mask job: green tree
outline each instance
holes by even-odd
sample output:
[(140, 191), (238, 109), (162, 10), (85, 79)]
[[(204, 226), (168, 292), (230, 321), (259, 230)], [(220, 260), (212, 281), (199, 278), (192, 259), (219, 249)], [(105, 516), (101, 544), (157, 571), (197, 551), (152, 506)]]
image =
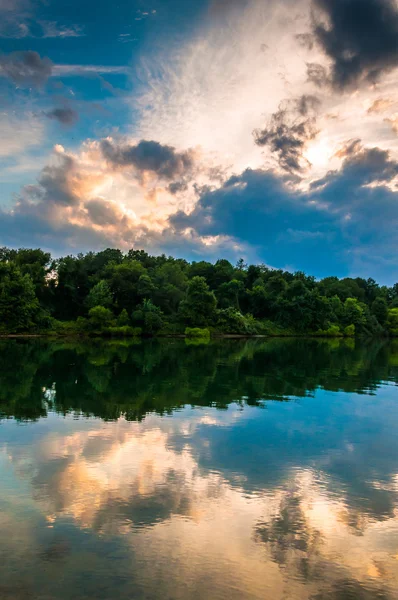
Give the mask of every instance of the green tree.
[(111, 310), (102, 306), (95, 306), (89, 310), (89, 322), (92, 329), (97, 330), (102, 330), (107, 327), (111, 326), (114, 318), (113, 314)]
[(123, 309), (117, 318), (117, 326), (119, 327), (123, 327), (129, 325), (129, 322), (130, 320), (126, 309)]
[(54, 268), (57, 276), (53, 279), (52, 284), (54, 299), (54, 306), (55, 316), (60, 319), (65, 320), (75, 319), (79, 316), (83, 316), (86, 312), (86, 298), (91, 288), (90, 275), (94, 272), (88, 268), (90, 259), (81, 255), (75, 256), (66, 256), (55, 261)]
[(343, 304), (340, 299), (339, 296), (335, 295), (336, 296), (332, 296), (329, 300), (330, 307), (332, 312), (331, 319), (336, 322), (336, 321), (339, 322), (342, 318), (344, 311)]
[(127, 254), (127, 259), (133, 261), (139, 262), (145, 269), (153, 269), (162, 264), (167, 260), (166, 256), (164, 254), (161, 256), (150, 256), (146, 251), (142, 250), (138, 250), (130, 249)]
[(113, 302), (113, 296), (110, 288), (108, 284), (105, 280), (101, 280), (91, 289), (87, 297), (87, 301), (86, 302), (89, 309), (97, 306), (110, 307)]
[(217, 292), (217, 296), (221, 305), (224, 307), (232, 307), (240, 311), (240, 297), (244, 290), (244, 284), (240, 281), (236, 279), (232, 279), (231, 281), (223, 283), (219, 288)]
[(93, 256), (93, 267), (96, 273), (103, 272), (103, 269), (110, 263), (117, 264), (121, 264), (123, 261), (123, 253), (118, 249), (108, 248), (94, 255)]
[(237, 261), (236, 265), (236, 269), (240, 271), (243, 271), (247, 269), (247, 265), (244, 260), (245, 259), (241, 258)]
[(139, 300), (138, 289), (138, 283), (140, 278), (146, 271), (140, 262), (132, 260), (126, 260), (120, 264), (109, 263), (106, 269), (106, 278), (113, 294), (116, 306), (120, 311), (124, 308), (130, 313)]
[(354, 337), (355, 335), (355, 325), (353, 324), (349, 324), (351, 325), (347, 325), (344, 329), (344, 335), (347, 337)]
[(151, 300), (145, 299), (141, 305), (139, 305), (132, 315), (132, 320), (136, 325), (141, 327), (145, 333), (153, 334), (160, 330), (164, 324), (163, 313), (159, 307), (153, 304)]
[(188, 324), (194, 327), (199, 327), (213, 323), (216, 315), (217, 300), (213, 292), (211, 292), (205, 278), (196, 276), (189, 282), (186, 298), (181, 303), (179, 309), (180, 317)]
[(144, 298), (151, 298), (153, 295), (155, 290), (155, 286), (150, 276), (145, 273), (139, 277), (137, 285), (137, 293), (139, 297)]
[(281, 294), (287, 290), (288, 285), (281, 273), (279, 273), (270, 276), (267, 281), (265, 285), (265, 290), (268, 295), (272, 297), (275, 297)]
[(154, 281), (155, 288), (153, 294), (154, 302), (167, 314), (176, 313), (179, 305), (185, 295), (188, 283), (187, 276), (179, 263), (175, 261), (171, 262), (167, 262), (155, 270)]
[(361, 330), (366, 324), (366, 316), (363, 308), (356, 298), (347, 298), (344, 303), (342, 320), (345, 325), (355, 325), (355, 328)]
[(398, 336), (398, 308), (393, 308), (388, 311), (387, 326), (387, 328), (389, 333), (394, 336)]
[(233, 279), (235, 270), (233, 266), (229, 261), (224, 259), (219, 259), (215, 264), (207, 281), (209, 285), (213, 290), (217, 289), (221, 285), (229, 282)]
[(388, 308), (386, 300), (382, 297), (378, 296), (380, 297), (376, 297), (371, 306), (371, 311), (381, 325), (384, 326), (386, 323), (388, 315)]
[(0, 265), (0, 326), (3, 331), (8, 332), (19, 332), (28, 331), (34, 327), (39, 321), (42, 315), (39, 303), (35, 293), (35, 287), (31, 278), (28, 274), (23, 275), (18, 267), (13, 262), (2, 262)]
[(35, 287), (35, 292), (40, 300), (44, 297), (46, 285), (46, 277), (50, 268), (51, 257), (50, 253), (45, 252), (40, 249), (27, 249), (23, 248), (15, 251), (15, 262), (23, 275), (27, 274), (30, 276)]
[(224, 333), (246, 334), (249, 335), (258, 333), (255, 319), (253, 319), (252, 315), (244, 315), (234, 308), (230, 307), (225, 309), (217, 310), (217, 328)]
[(196, 262), (194, 261), (189, 265), (187, 274), (190, 279), (196, 276), (202, 277), (206, 279), (206, 281), (210, 282), (213, 274), (214, 269), (214, 265), (212, 263), (205, 261), (200, 261)]
[(256, 283), (253, 287), (249, 292), (249, 302), (250, 310), (253, 315), (258, 318), (265, 318), (269, 316), (271, 311), (272, 300), (265, 290), (264, 282), (260, 281), (258, 285), (256, 281)]

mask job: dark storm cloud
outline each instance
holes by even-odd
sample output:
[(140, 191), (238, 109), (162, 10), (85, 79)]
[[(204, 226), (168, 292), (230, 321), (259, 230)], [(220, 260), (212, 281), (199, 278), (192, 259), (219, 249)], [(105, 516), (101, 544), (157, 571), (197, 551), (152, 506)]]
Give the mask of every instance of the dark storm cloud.
[(312, 50), (314, 46), (315, 40), (313, 35), (309, 33), (300, 33), (302, 34), (297, 34), (295, 37), (299, 44), (303, 47), (309, 50)]
[(313, 184), (308, 192), (293, 191), (282, 178), (272, 171), (258, 170), (247, 170), (240, 175), (231, 178), (217, 190), (204, 192), (194, 210), (189, 214), (180, 211), (169, 220), (176, 233), (190, 229), (203, 236), (210, 236), (222, 233), (261, 249), (263, 259), (269, 264), (281, 265), (294, 263), (295, 267), (323, 276), (331, 272), (353, 272), (375, 276), (390, 281), (398, 277), (398, 269), (396, 263), (396, 248), (398, 244), (398, 192), (392, 188), (394, 178), (398, 176), (398, 163), (391, 158), (388, 152), (377, 148), (365, 148), (356, 140), (349, 143), (342, 151), (343, 162), (340, 170), (331, 172)]
[(70, 108), (55, 108), (51, 110), (44, 113), (47, 118), (59, 121), (62, 125), (72, 125), (76, 123), (79, 117), (77, 112)]
[(320, 101), (316, 96), (304, 95), (297, 99), (282, 102), (277, 112), (273, 114), (265, 128), (254, 130), (255, 143), (260, 146), (269, 146), (271, 152), (276, 154), (281, 168), (290, 172), (302, 172), (309, 162), (304, 159), (303, 154), (308, 142), (316, 137), (318, 132), (316, 126), (316, 112), (320, 105)]
[(302, 116), (307, 116), (308, 114), (312, 114), (318, 110), (321, 106), (321, 102), (317, 96), (313, 95), (303, 95), (295, 101), (297, 112)]
[[(344, 159), (340, 171), (332, 171), (322, 178), (312, 184), (312, 190), (326, 185), (330, 188), (334, 185), (345, 186), (347, 190), (354, 189), (371, 184), (390, 183), (398, 176), (398, 162), (392, 159), (388, 151), (376, 147), (370, 148), (364, 148), (359, 139), (355, 139), (348, 142), (337, 154), (337, 156)], [(341, 197), (345, 198), (347, 193)]]
[(324, 66), (317, 63), (307, 63), (307, 80), (312, 83), (318, 87), (322, 87), (330, 83), (328, 74), (327, 70)]
[[(52, 205), (73, 206), (78, 204), (78, 196), (74, 193), (71, 181), (71, 176), (76, 166), (75, 161), (71, 156), (65, 155), (58, 155), (56, 164), (48, 165), (42, 169), (40, 176), (38, 178), (38, 184), (23, 187), (24, 198), (29, 202), (33, 201), (36, 207), (47, 207)], [(22, 200), (22, 206), (26, 200)]]
[(300, 230), (307, 218), (307, 209), (305, 199), (301, 196), (296, 196), (289, 190), (284, 179), (272, 171), (246, 169), (241, 175), (232, 176), (223, 186), (216, 190), (204, 190), (194, 210), (188, 214), (180, 211), (170, 218), (171, 225), (178, 231), (192, 227), (202, 235), (211, 235), (222, 232), (241, 239), (248, 239), (252, 238), (255, 244), (262, 239), (267, 244), (267, 236), (273, 230), (274, 226), (283, 215), (291, 213), (296, 223), (299, 217)]
[(174, 195), (182, 191), (183, 191), (187, 190), (188, 186), (186, 182), (184, 181), (177, 181), (168, 185), (167, 190), (173, 195)]
[(120, 222), (121, 218), (120, 211), (118, 211), (114, 205), (101, 199), (95, 199), (85, 203), (84, 207), (86, 210), (92, 223), (104, 226), (109, 225), (115, 225)]
[(194, 165), (194, 159), (192, 151), (177, 152), (175, 148), (167, 145), (163, 145), (158, 142), (143, 140), (135, 145), (116, 145), (107, 140), (101, 141), (101, 149), (106, 159), (113, 165), (122, 167), (127, 166), (133, 166), (139, 171), (150, 171), (165, 179), (170, 180), (183, 175), (191, 171)]
[(52, 74), (53, 63), (46, 57), (41, 58), (37, 52), (33, 51), (17, 51), (9, 54), (0, 55), (0, 73), (10, 79), (16, 86), (33, 87), (39, 87), (45, 84), (47, 80)]
[(47, 210), (43, 210), (43, 206), (36, 207), (32, 204), (24, 204), (16, 205), (14, 212), (0, 211), (0, 234), (3, 245), (17, 247), (41, 247), (52, 252), (63, 254), (71, 252), (71, 247), (81, 251), (87, 251), (95, 249), (102, 249), (114, 243), (112, 239), (105, 232), (99, 231), (88, 225), (81, 226), (70, 222), (66, 218), (60, 223), (54, 223), (49, 217)]
[(318, 44), (332, 62), (330, 77), (332, 85), (339, 90), (357, 85), (363, 81), (373, 83), (377, 81), (382, 74), (398, 66), (398, 9), (394, 0), (313, 0), (313, 34)]

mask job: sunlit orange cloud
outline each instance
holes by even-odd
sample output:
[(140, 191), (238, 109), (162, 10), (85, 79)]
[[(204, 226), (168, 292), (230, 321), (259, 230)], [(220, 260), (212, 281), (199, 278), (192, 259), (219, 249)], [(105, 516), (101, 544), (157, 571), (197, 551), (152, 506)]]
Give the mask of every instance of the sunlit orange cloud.
[[(59, 203), (52, 207), (49, 216), (53, 222), (60, 222), (66, 218), (70, 223), (83, 226), (87, 225), (121, 234), (129, 228), (135, 228), (140, 226), (161, 231), (166, 225), (167, 217), (174, 212), (176, 205), (176, 198), (167, 191), (166, 187), (157, 187), (149, 176), (142, 181), (137, 181), (130, 172), (119, 171), (115, 172), (99, 154), (97, 146), (92, 142), (88, 148), (83, 148), (82, 153), (67, 153), (63, 147), (59, 146), (55, 148), (55, 156), (70, 157), (73, 161), (71, 166), (67, 165), (63, 175), (63, 184), (77, 201), (69, 207)], [(109, 223), (95, 221), (89, 209), (93, 201), (106, 205), (107, 210), (112, 212), (114, 219), (110, 219)]]
[[(171, 181), (153, 172), (139, 171), (129, 166), (116, 168), (105, 159), (100, 149), (100, 142), (90, 141), (74, 152), (69, 152), (61, 145), (56, 145), (47, 166), (38, 179), (38, 185), (26, 186), (22, 191), (19, 210), (37, 213), (56, 229), (68, 224), (73, 227), (69, 243), (79, 243), (79, 231), (93, 231), (107, 243), (127, 249), (137, 244), (143, 244), (154, 251), (162, 251), (165, 243), (172, 243), (173, 233), (170, 229), (168, 219), (178, 210), (189, 211), (194, 207), (197, 199), (196, 185), (214, 186), (215, 179), (222, 176), (222, 172), (214, 162), (200, 162), (201, 156), (199, 152), (192, 153), (195, 159), (189, 177), (195, 176), (194, 180), (189, 179), (181, 185), (177, 178), (175, 190), (170, 189)], [(214, 247), (221, 248), (227, 246), (236, 251), (242, 246), (224, 235), (204, 237), (191, 230), (179, 233), (179, 239), (197, 247), (205, 254)]]

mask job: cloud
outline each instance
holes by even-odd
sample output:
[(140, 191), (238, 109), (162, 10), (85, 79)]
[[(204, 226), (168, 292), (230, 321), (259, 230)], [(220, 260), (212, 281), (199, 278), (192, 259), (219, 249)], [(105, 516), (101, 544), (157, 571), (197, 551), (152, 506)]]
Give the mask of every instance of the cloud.
[(316, 114), (321, 102), (317, 97), (310, 95), (303, 95), (297, 99), (282, 102), (277, 112), (273, 114), (265, 128), (254, 130), (255, 143), (260, 146), (269, 146), (272, 152), (276, 154), (281, 168), (290, 172), (301, 172), (308, 164), (303, 155), (308, 142), (316, 137), (318, 131), (316, 127)]
[(313, 0), (312, 32), (318, 44), (331, 62), (330, 81), (337, 90), (341, 90), (359, 85), (363, 82), (374, 83), (378, 81), (382, 75), (398, 66), (398, 11), (395, 0)]
[[(114, 157), (119, 168), (104, 159), (102, 143), (89, 142), (75, 155), (69, 154), (59, 147), (34, 184), (25, 186), (11, 209), (2, 211), (0, 221), (0, 237), (4, 245), (40, 245), (56, 252), (95, 249), (110, 245), (126, 249), (136, 245), (155, 253), (166, 252), (189, 258), (243, 255), (249, 260), (304, 270), (317, 276), (326, 276), (334, 273), (373, 276), (390, 283), (398, 278), (395, 258), (398, 241), (398, 192), (394, 186), (398, 173), (398, 164), (387, 151), (376, 147), (366, 148), (357, 140), (352, 140), (340, 149), (338, 159), (342, 168), (330, 172), (314, 181), (307, 191), (297, 188), (297, 180), (290, 175), (283, 176), (272, 170), (248, 169), (215, 187), (208, 185), (196, 185), (196, 197), (190, 205), (186, 197), (192, 190), (192, 182), (188, 191), (169, 186), (183, 181), (166, 179), (170, 175), (180, 175), (180, 168), (172, 161), (147, 162), (147, 153), (130, 153), (140, 145), (111, 145), (111, 153), (118, 149)], [(151, 171), (132, 172), (126, 165), (136, 169), (156, 168), (169, 185), (162, 187), (144, 174)]]
[(44, 113), (47, 118), (59, 121), (62, 125), (72, 125), (76, 123), (79, 117), (78, 112), (70, 108), (55, 108), (51, 110)]
[[(185, 197), (180, 201), (166, 186), (160, 187), (143, 172), (135, 173), (128, 169), (115, 169), (114, 165), (109, 165), (103, 156), (100, 143), (90, 142), (82, 146), (78, 154), (67, 153), (62, 146), (57, 145), (49, 162), (42, 170), (35, 183), (23, 187), (11, 208), (0, 210), (0, 238), (3, 244), (14, 246), (38, 245), (57, 253), (97, 249), (107, 246), (116, 246), (126, 250), (134, 246), (144, 247), (155, 254), (166, 252), (179, 256), (205, 256), (215, 258), (221, 252), (235, 260), (243, 245), (235, 243), (226, 235), (201, 236), (193, 231), (176, 235), (168, 225), (167, 218), (181, 206), (187, 206)], [(158, 167), (166, 178), (171, 167), (167, 161)], [(179, 168), (173, 168), (170, 173), (179, 173)], [(148, 166), (146, 162), (139, 166)]]
[(98, 65), (70, 64), (58, 64), (53, 66), (53, 75), (65, 77), (70, 76), (83, 75), (95, 73), (106, 74), (127, 74), (131, 72), (131, 69), (127, 66)]
[(186, 191), (188, 186), (186, 182), (182, 181), (178, 181), (172, 183), (168, 185), (168, 188), (167, 188), (170, 193), (174, 195), (180, 192)]
[(91, 222), (97, 225), (116, 225), (120, 224), (123, 215), (118, 206), (113, 203), (105, 201), (102, 199), (93, 199), (83, 205), (88, 214)]
[(0, 127), (1, 131), (0, 146), (0, 158), (16, 156), (20, 157), (23, 152), (35, 146), (40, 145), (43, 141), (44, 133), (44, 129), (42, 121), (31, 114), (19, 114), (18, 117), (5, 112), (0, 114)]
[(307, 81), (314, 84), (318, 87), (322, 87), (328, 84), (329, 80), (327, 70), (324, 66), (318, 63), (307, 63)]
[[(264, 240), (264, 246), (268, 246), (268, 236), (280, 228), (279, 220), (287, 224), (295, 223), (295, 228), (306, 229), (310, 215), (314, 216), (323, 214), (307, 204), (305, 197), (294, 193), (289, 186), (287, 179), (281, 177), (274, 171), (258, 169), (254, 170), (248, 169), (241, 174), (233, 176), (218, 189), (212, 191), (208, 190), (203, 192), (194, 210), (188, 214), (180, 211), (170, 218), (170, 223), (178, 232), (188, 228), (192, 228), (202, 235), (213, 235), (221, 231), (237, 239), (246, 240), (251, 239), (254, 246)], [(316, 223), (312, 222), (312, 228)]]
[(123, 44), (128, 43), (130, 43), (138, 41), (138, 38), (133, 36), (131, 33), (120, 33), (118, 37), (118, 42)]
[(52, 74), (53, 64), (47, 57), (41, 58), (37, 52), (28, 50), (30, 51), (17, 51), (6, 54), (0, 55), (0, 72), (18, 86), (29, 87), (39, 87), (45, 84), (47, 80)]
[(384, 119), (384, 122), (388, 123), (391, 127), (394, 133), (398, 134), (398, 116), (396, 113), (392, 118), (388, 118)]
[(373, 183), (391, 183), (398, 175), (398, 162), (391, 158), (390, 153), (386, 150), (382, 150), (379, 148), (364, 148), (359, 139), (348, 141), (337, 154), (340, 158), (344, 158), (341, 170), (328, 173), (325, 177), (312, 184), (313, 189), (326, 185), (330, 186), (333, 182), (339, 182), (343, 180), (345, 185), (352, 187), (364, 186)]
[(296, 99), (295, 103), (297, 112), (302, 116), (306, 116), (317, 112), (321, 105), (321, 102), (317, 96), (311, 95), (303, 95)]
[(301, 34), (296, 34), (295, 38), (300, 45), (301, 46), (309, 50), (312, 50), (314, 46), (315, 41), (314, 36), (310, 33), (299, 33)]
[(374, 113), (378, 113), (383, 112), (387, 110), (393, 106), (397, 102), (389, 98), (378, 98), (371, 104), (367, 111), (368, 114)]
[(303, 28), (296, 16), (308, 9), (308, 0), (298, 0), (287, 12), (286, 4), (272, 0), (266, 3), (255, 0), (218, 3), (216, 12), (222, 19), (209, 18), (180, 46), (171, 44), (156, 56), (148, 58), (139, 65), (137, 85), (131, 104), (139, 118), (135, 133), (138, 139), (153, 139), (180, 149), (200, 146), (204, 153), (211, 153), (219, 164), (239, 172), (248, 166), (255, 168), (264, 163), (263, 151), (253, 143), (251, 132), (257, 127), (263, 115), (269, 115), (276, 111), (279, 103), (288, 93), (293, 97), (300, 95), (305, 74), (305, 63), (297, 50), (297, 42), (294, 36)]
[(83, 28), (76, 25), (59, 25), (56, 21), (40, 20), (37, 16), (37, 7), (36, 3), (29, 0), (0, 0), (0, 38), (13, 39), (34, 38), (38, 39), (49, 38), (60, 38), (79, 37), (84, 35)]
[[(232, 177), (220, 188), (202, 194), (194, 210), (189, 213), (180, 211), (170, 218), (170, 223), (177, 233), (189, 229), (196, 231), (198, 235), (210, 236), (220, 232), (241, 243), (250, 243), (266, 263), (280, 266), (292, 263), (292, 256), (295, 261), (294, 268), (305, 270), (319, 276), (325, 276), (335, 272), (376, 277), (380, 280), (392, 282), (398, 278), (395, 258), (398, 241), (398, 193), (393, 183), (398, 174), (398, 163), (384, 150), (377, 148), (365, 148), (356, 140), (345, 146), (340, 155), (343, 160), (340, 170), (332, 171), (318, 180), (305, 192), (294, 189), (288, 179), (278, 176), (275, 172), (263, 170), (246, 170), (242, 174)], [(298, 235), (286, 236), (288, 228), (299, 233)]]
[[(39, 87), (46, 83), (49, 77), (100, 76), (100, 74), (129, 74), (131, 68), (124, 66), (69, 64), (54, 64), (49, 58), (45, 57), (41, 58), (37, 52), (28, 50), (30, 51), (16, 51), (9, 54), (0, 54), (0, 76), (7, 77), (17, 85), (27, 87), (33, 86)], [(102, 84), (114, 93), (115, 89), (107, 82), (101, 78)]]
[(243, 9), (249, 4), (249, 0), (212, 0), (209, 5), (209, 13), (211, 18), (216, 18), (228, 16), (231, 12), (237, 10), (241, 11)]
[(83, 28), (77, 25), (60, 25), (55, 21), (37, 21), (42, 30), (40, 37), (45, 38), (68, 38), (81, 37), (85, 35)]
[(108, 140), (101, 141), (101, 149), (106, 159), (113, 165), (117, 167), (122, 167), (133, 166), (140, 172), (148, 171), (154, 173), (164, 179), (169, 180), (189, 174), (193, 170), (195, 163), (195, 156), (193, 151), (189, 150), (182, 152), (177, 152), (175, 148), (167, 145), (163, 145), (155, 141), (142, 140), (136, 145), (123, 144), (117, 145)]
[(28, 30), (28, 28), (24, 21), (25, 21), (29, 7), (29, 0), (1, 0), (0, 5), (0, 37), (11, 37), (16, 38), (25, 37)]
[[(73, 157), (69, 155), (60, 153), (56, 158), (53, 163), (44, 167), (38, 179), (38, 184), (26, 186), (24, 189), (25, 196), (33, 199), (43, 207), (49, 207), (52, 205), (73, 206), (78, 204), (78, 196), (74, 190), (76, 182), (74, 178), (77, 170), (77, 166)], [(23, 202), (19, 205), (23, 207)]]

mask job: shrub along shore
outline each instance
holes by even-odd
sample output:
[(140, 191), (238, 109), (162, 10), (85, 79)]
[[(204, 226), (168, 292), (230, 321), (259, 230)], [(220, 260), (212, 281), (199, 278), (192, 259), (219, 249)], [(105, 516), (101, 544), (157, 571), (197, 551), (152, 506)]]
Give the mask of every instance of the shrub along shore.
[(391, 287), (381, 286), (373, 279), (328, 277), (318, 281), (313, 276), (268, 268), (264, 265), (247, 265), (241, 258), (235, 266), (223, 258), (213, 263), (205, 261), (192, 262), (163, 255), (152, 256), (142, 250), (130, 250), (126, 254), (116, 248), (54, 259), (41, 249), (18, 249), (0, 248), (0, 335), (111, 336), (185, 336), (192, 339), (208, 339), (212, 336), (233, 335), (353, 337), (357, 336), (398, 335), (398, 283)]

